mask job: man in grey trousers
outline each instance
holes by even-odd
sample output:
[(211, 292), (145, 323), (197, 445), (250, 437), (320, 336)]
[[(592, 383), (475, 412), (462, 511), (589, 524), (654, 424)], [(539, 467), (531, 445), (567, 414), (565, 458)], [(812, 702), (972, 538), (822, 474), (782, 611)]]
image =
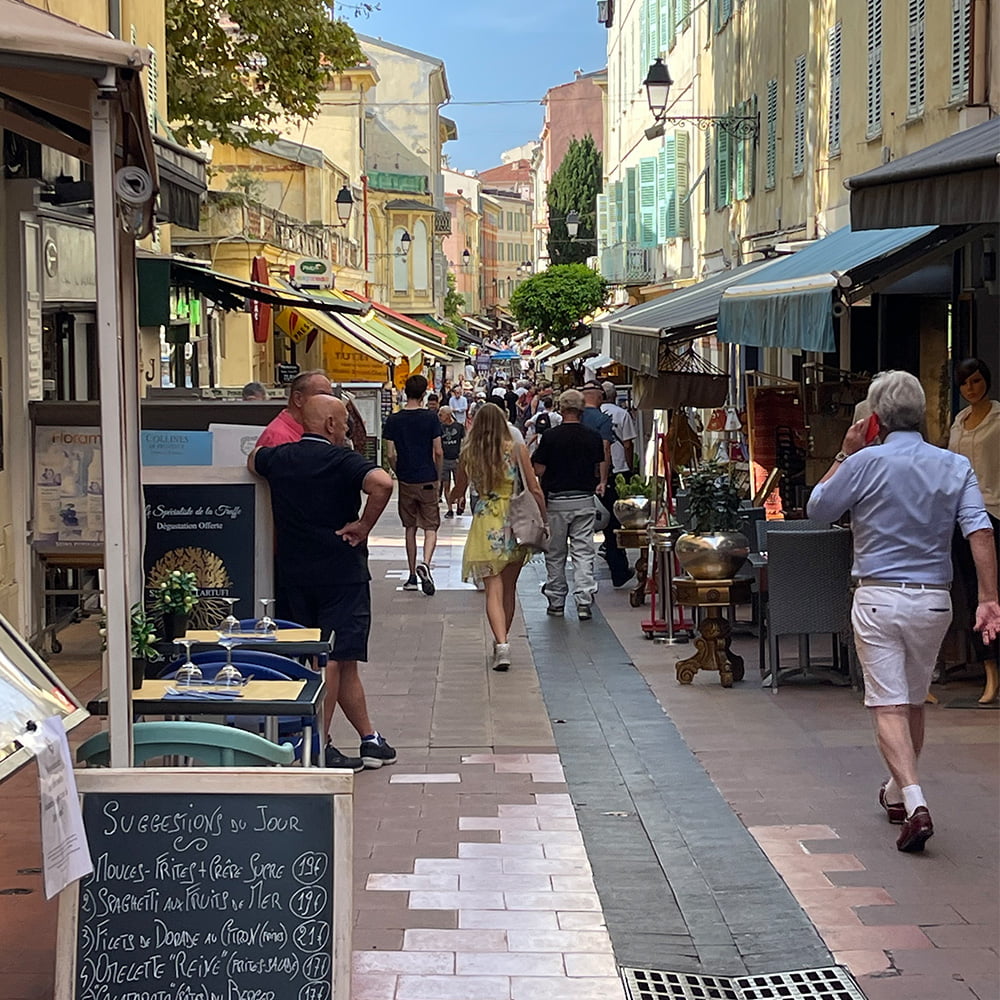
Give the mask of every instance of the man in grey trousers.
[(580, 418), (584, 405), (583, 396), (578, 390), (568, 389), (561, 394), (558, 403), (563, 422), (545, 432), (531, 460), (545, 493), (550, 527), (550, 543), (546, 555), (547, 581), (545, 587), (549, 615), (562, 616), (569, 588), (566, 576), (567, 555), (571, 555), (573, 563), (573, 594), (579, 619), (588, 620), (592, 617), (591, 606), (597, 586), (594, 576), (595, 494), (607, 475), (603, 442), (599, 434), (581, 424)]

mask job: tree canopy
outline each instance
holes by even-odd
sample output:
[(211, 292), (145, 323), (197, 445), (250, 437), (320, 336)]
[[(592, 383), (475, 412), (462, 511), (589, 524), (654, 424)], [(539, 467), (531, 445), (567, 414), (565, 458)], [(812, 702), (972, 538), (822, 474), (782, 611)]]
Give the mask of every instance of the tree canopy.
[(538, 339), (563, 348), (569, 345), (581, 331), (581, 321), (604, 303), (607, 290), (605, 281), (599, 274), (583, 264), (573, 263), (552, 266), (522, 282), (515, 290), (510, 300), (510, 310), (522, 329), (534, 329)]
[(321, 93), (329, 76), (365, 60), (352, 28), (342, 20), (332, 20), (328, 0), (299, 0), (276, 11), (272, 0), (166, 0), (168, 114), (179, 142), (217, 141), (236, 146), (277, 138), (276, 123), (283, 119), (310, 120), (319, 110)]
[[(572, 139), (562, 161), (553, 174), (548, 187), (547, 198), (549, 214), (548, 251), (552, 264), (581, 263), (596, 253), (596, 197), (602, 191), (603, 160), (591, 134), (587, 134), (583, 139)], [(566, 226), (566, 215), (571, 210), (575, 210), (581, 215), (577, 239), (571, 242)]]

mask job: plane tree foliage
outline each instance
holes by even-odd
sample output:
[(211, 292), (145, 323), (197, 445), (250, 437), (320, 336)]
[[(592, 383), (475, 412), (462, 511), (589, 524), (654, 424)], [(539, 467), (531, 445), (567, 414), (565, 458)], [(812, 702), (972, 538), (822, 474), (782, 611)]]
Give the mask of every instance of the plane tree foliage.
[(600, 274), (583, 264), (573, 263), (552, 266), (526, 279), (516, 288), (510, 300), (509, 307), (520, 328), (535, 330), (535, 343), (547, 342), (562, 348), (568, 347), (586, 328), (582, 321), (604, 303), (607, 293), (606, 283)]
[(179, 142), (191, 144), (214, 140), (239, 147), (276, 138), (281, 120), (306, 121), (319, 112), (321, 94), (330, 75), (365, 61), (353, 28), (342, 20), (332, 18), (328, 0), (297, 0), (276, 10), (273, 0), (166, 0), (166, 62), (169, 121)]

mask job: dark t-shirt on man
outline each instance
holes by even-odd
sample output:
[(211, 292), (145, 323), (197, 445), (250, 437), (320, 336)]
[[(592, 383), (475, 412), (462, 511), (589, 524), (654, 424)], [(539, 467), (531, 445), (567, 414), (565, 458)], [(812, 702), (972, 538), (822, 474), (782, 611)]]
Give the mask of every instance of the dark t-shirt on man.
[(604, 459), (603, 443), (598, 433), (578, 423), (563, 423), (546, 431), (532, 457), (532, 463), (546, 467), (541, 483), (544, 492), (548, 497), (555, 493), (570, 492), (594, 493), (599, 481), (597, 467)]
[(445, 461), (457, 461), (460, 455), (461, 445), (464, 437), (465, 427), (456, 421), (449, 424), (441, 424), (441, 434), (443, 457)]
[(353, 547), (334, 533), (359, 518), (364, 477), (378, 466), (353, 450), (332, 444), (320, 436), (307, 434), (298, 442), (258, 449), (254, 459), (255, 470), (269, 482), (276, 539), (276, 564), (278, 579), (287, 587), (314, 583), (356, 584), (369, 582), (368, 551), (366, 544)]
[(437, 413), (424, 409), (404, 409), (392, 414), (385, 420), (382, 437), (393, 442), (396, 452), (396, 473), (398, 481), (410, 484), (436, 482), (438, 475), (433, 458), (433, 440), (441, 436), (441, 424)]

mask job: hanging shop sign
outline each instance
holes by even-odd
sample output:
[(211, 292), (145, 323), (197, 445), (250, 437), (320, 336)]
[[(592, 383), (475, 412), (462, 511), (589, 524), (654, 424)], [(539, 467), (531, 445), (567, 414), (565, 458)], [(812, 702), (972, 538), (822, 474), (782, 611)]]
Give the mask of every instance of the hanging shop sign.
[(321, 288), (328, 289), (334, 286), (334, 276), (331, 261), (319, 258), (302, 258), (294, 265), (291, 275), (293, 281), (301, 288)]

